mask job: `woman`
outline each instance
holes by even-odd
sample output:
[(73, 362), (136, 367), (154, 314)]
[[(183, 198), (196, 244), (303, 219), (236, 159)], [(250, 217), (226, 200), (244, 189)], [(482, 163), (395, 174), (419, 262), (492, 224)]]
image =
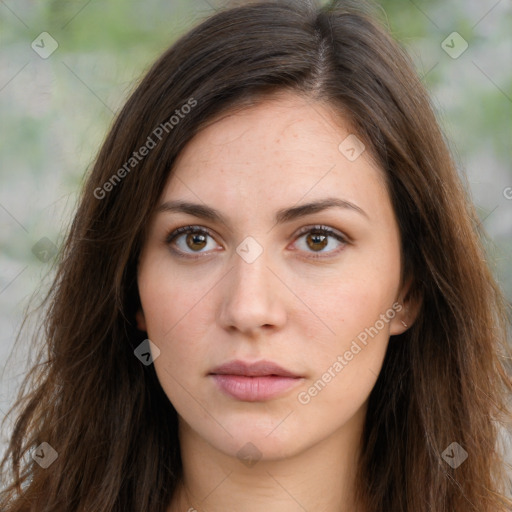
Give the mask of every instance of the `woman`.
[[(48, 364), (33, 369), (34, 379), (3, 462), (13, 464), (14, 482), (2, 494), (0, 505), (5, 511), (160, 511), (203, 510), (367, 512), (504, 512), (511, 505), (498, 444), (500, 429), (511, 417), (506, 401), (512, 385), (503, 363), (508, 341), (504, 299), (487, 266), (478, 231), (478, 219), (453, 164), (425, 92), (406, 55), (365, 9), (342, 1), (320, 8), (300, 2), (269, 2), (222, 10), (182, 37), (158, 59), (122, 109), (88, 176), (51, 291), (45, 324)], [(30, 464), (21, 460), (30, 451)]]

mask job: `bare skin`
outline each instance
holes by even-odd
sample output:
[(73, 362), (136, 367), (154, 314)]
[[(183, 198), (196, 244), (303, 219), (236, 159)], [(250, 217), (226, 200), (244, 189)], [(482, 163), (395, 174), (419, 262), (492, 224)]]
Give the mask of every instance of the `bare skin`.
[[(353, 131), (326, 106), (287, 92), (258, 105), (220, 119), (203, 129), (182, 151), (159, 202), (182, 200), (218, 209), (226, 223), (182, 212), (160, 211), (153, 217), (139, 263), (138, 280), (142, 309), (137, 315), (139, 327), (161, 352), (154, 362), (160, 383), (178, 413), (184, 478), (168, 511), (314, 512), (364, 512), (353, 499), (354, 475), (369, 395), (377, 379), (391, 335), (400, 334), (413, 323), (416, 309), (403, 301), (407, 290), (400, 285), (400, 234), (381, 171), (372, 161), (368, 150), (352, 161), (337, 147)], [(272, 398), (250, 401), (227, 395), (210, 374), (217, 365), (236, 359), (252, 362), (269, 359), (298, 376), (287, 390)], [(274, 218), (277, 211), (328, 198), (349, 201), (353, 206), (333, 207), (277, 223)], [(189, 225), (208, 230), (207, 234), (180, 234), (167, 244), (166, 236), (179, 227)], [(317, 225), (328, 227), (342, 238), (314, 231)], [(362, 343), (364, 331), (372, 327), (378, 332)]]

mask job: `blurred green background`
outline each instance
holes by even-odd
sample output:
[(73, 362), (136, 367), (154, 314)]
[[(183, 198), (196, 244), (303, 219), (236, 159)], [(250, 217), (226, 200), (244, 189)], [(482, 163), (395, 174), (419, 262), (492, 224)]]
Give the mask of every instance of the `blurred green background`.
[[(115, 114), (155, 59), (179, 36), (224, 4), (219, 0), (150, 0), (146, 1), (98, 0), (0, 0), (0, 299), (0, 355), (4, 362), (13, 345), (14, 336), (29, 296), (50, 268), (54, 249), (59, 246), (71, 219), (84, 174), (94, 159)], [(468, 179), (482, 224), (491, 238), (487, 245), (491, 266), (510, 302), (512, 295), (512, 187), (512, 112), (512, 4), (509, 0), (405, 1), (377, 1), (392, 33), (408, 51), (432, 96), (437, 113), (461, 173)], [(0, 408), (6, 410), (27, 361), (27, 354), (20, 354), (4, 370), (12, 373), (12, 379), (1, 381)], [(52, 54), (43, 58), (31, 45), (42, 45), (40, 35), (45, 31), (59, 44)], [(459, 56), (450, 55), (446, 43), (460, 50), (464, 40), (469, 47)], [(46, 52), (52, 40), (44, 35)], [(462, 37), (452, 43), (454, 31)]]

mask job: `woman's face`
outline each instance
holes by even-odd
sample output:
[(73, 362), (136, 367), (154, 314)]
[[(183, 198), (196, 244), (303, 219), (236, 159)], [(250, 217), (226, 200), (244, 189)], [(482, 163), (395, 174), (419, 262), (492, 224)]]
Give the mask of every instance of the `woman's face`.
[[(401, 300), (399, 232), (381, 170), (372, 163), (368, 154), (353, 136), (349, 126), (333, 117), (332, 109), (288, 93), (212, 123), (193, 138), (182, 151), (158, 204), (159, 208), (151, 222), (139, 264), (138, 284), (143, 312), (138, 313), (138, 325), (160, 352), (154, 362), (159, 381), (179, 415), (180, 428), (227, 455), (239, 456), (249, 449), (270, 460), (294, 455), (331, 436), (361, 429), (368, 397), (379, 374), (390, 335), (403, 332), (410, 320)], [(308, 206), (326, 201), (339, 202), (327, 208)], [(172, 233), (190, 225), (195, 232)], [(180, 209), (180, 202), (195, 205)]]

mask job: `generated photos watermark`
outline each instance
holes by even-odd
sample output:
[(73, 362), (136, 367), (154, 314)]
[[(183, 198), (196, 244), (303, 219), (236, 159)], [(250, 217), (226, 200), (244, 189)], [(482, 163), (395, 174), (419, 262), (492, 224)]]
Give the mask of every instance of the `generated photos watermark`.
[(327, 369), (317, 381), (305, 391), (301, 391), (297, 396), (298, 402), (304, 405), (309, 404), (313, 397), (317, 396), (326, 386), (334, 378), (343, 370), (356, 355), (362, 351), (369, 341), (368, 337), (373, 338), (395, 317), (397, 312), (400, 312), (404, 307), (396, 301), (385, 313), (380, 315), (379, 319), (372, 326), (361, 331), (352, 342), (349, 350), (346, 350), (343, 355), (338, 355), (335, 362)]
[(121, 182), (131, 170), (137, 166), (157, 145), (162, 139), (165, 133), (170, 133), (179, 123), (197, 104), (197, 100), (192, 97), (176, 111), (167, 121), (162, 123), (155, 128), (147, 138), (146, 142), (138, 150), (133, 152), (131, 157), (100, 187), (96, 188), (93, 193), (96, 198), (100, 200), (105, 198), (107, 194), (113, 190), (115, 186)]

